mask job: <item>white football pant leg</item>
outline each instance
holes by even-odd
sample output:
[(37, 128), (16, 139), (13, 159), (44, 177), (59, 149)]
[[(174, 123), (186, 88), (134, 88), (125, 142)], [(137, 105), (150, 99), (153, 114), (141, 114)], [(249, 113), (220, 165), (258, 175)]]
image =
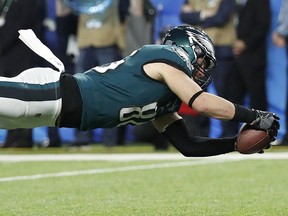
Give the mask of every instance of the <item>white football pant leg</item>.
[[(32, 128), (42, 126), (55, 126), (55, 123), (61, 111), (62, 100), (60, 94), (60, 73), (50, 68), (33, 68), (24, 71), (17, 76), (12, 78), (0, 77), (0, 128), (6, 129), (27, 128)], [(46, 92), (52, 95), (49, 99)], [(48, 92), (47, 86), (51, 87)]]

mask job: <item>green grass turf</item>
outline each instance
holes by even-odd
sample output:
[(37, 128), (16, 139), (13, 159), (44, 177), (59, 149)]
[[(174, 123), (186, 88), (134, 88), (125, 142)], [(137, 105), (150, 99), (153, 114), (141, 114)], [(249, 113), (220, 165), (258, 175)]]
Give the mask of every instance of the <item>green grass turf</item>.
[[(288, 202), (287, 183), (288, 177), (287, 160), (245, 160), (219, 163), (180, 167), (105, 173), (97, 174), (49, 178), (8, 182), (0, 182), (0, 215), (6, 216), (21, 215), (59, 215), (68, 216), (95, 215), (100, 216), (155, 215), (177, 215), (236, 216), (265, 216), (288, 215)], [(101, 161), (81, 161), (55, 162), (32, 162), (10, 163), (0, 163), (0, 178), (13, 176), (86, 170), (140, 165), (166, 163), (166, 161), (107, 162)], [(182, 161), (173, 161), (174, 164)]]

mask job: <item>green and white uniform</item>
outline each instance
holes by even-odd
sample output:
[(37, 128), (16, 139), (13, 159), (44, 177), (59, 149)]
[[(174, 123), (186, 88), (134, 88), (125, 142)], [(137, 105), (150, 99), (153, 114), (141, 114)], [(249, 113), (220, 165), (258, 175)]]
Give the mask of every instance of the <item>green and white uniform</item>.
[(164, 45), (146, 45), (129, 56), (119, 61), (109, 64), (94, 68), (82, 74), (77, 74), (74, 76), (78, 84), (83, 102), (82, 119), (80, 130), (86, 130), (100, 127), (104, 128), (113, 127), (129, 124), (135, 125), (143, 123), (168, 113), (171, 113), (179, 110), (182, 101), (163, 83), (154, 80), (147, 76), (143, 70), (143, 65), (153, 62), (163, 62), (178, 68), (186, 73), (190, 78), (192, 73), (192, 67), (188, 58), (181, 48)]
[[(87, 72), (70, 76), (59, 72), (50, 68), (34, 68), (26, 70), (16, 77), (10, 78), (0, 77), (0, 128), (10, 129), (21, 128), (31, 128), (41, 126), (77, 127), (81, 130), (87, 130), (95, 128), (101, 128), (116, 127), (128, 124), (134, 125), (143, 123), (168, 113), (171, 113), (179, 110), (182, 101), (163, 83), (154, 80), (147, 76), (143, 69), (143, 65), (154, 62), (163, 62), (178, 68), (184, 72), (190, 77), (192, 73), (192, 66), (187, 55), (181, 48), (165, 45), (148, 45), (141, 48), (122, 60), (105, 65), (93, 68)], [(69, 76), (75, 83), (72, 87), (68, 82), (63, 81), (65, 76)], [(81, 107), (74, 110), (75, 105)], [(63, 116), (66, 117), (62, 124)]]

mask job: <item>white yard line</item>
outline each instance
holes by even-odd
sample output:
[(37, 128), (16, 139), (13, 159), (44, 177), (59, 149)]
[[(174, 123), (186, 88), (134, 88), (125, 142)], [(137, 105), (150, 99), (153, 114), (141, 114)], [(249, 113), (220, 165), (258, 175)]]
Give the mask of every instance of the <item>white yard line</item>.
[(26, 155), (28, 154), (22, 155), (0, 155), (0, 162), (10, 162), (45, 161), (132, 161), (153, 160), (177, 160), (188, 159), (180, 154), (175, 153), (169, 154), (171, 153), (162, 153), (164, 154), (158, 153), (133, 153), (129, 154), (48, 154)]
[[(0, 178), (0, 183), (3, 182), (19, 181), (28, 180), (42, 179), (47, 178), (64, 177), (71, 176), (88, 175), (95, 174), (110, 173), (119, 172), (132, 171), (147, 170), (165, 168), (180, 167), (198, 165), (213, 164), (218, 163), (229, 162), (227, 161), (229, 160), (193, 160), (195, 161), (183, 161), (179, 162), (154, 164), (145, 165), (127, 166), (123, 167), (105, 168), (88, 170), (72, 171), (53, 173), (43, 174), (39, 174), (23, 176), (6, 177)], [(229, 161), (241, 160), (242, 159), (234, 159)]]
[(233, 154), (229, 154), (212, 157), (200, 158), (188, 158), (184, 157), (177, 153), (165, 153), (161, 154), (157, 153), (143, 154), (64, 154), (30, 155), (0, 155), (0, 162), (13, 162), (36, 161), (81, 161), (85, 160), (98, 161), (125, 161), (148, 160), (182, 160), (182, 161), (144, 165), (128, 166), (123, 167), (105, 168), (88, 170), (72, 171), (53, 173), (22, 176), (6, 177), (0, 178), (0, 182), (6, 182), (39, 179), (60, 177), (69, 176), (74, 176), (107, 173), (120, 172), (140, 170), (144, 170), (166, 168), (201, 165), (226, 162), (233, 161), (246, 160), (244, 159), (258, 160), (269, 159), (267, 160), (276, 159), (288, 159), (288, 153), (281, 152), (283, 153), (271, 153), (247, 155)]
[(163, 160), (187, 160), (196, 159), (200, 160), (207, 159), (207, 160), (212, 159), (256, 159), (256, 160), (260, 159), (288, 159), (288, 152), (277, 152), (273, 153), (256, 154), (246, 155), (235, 153), (226, 154), (217, 156), (209, 157), (191, 158), (185, 157), (179, 153), (136, 153), (120, 154), (122, 153), (116, 154), (29, 154), (21, 155), (17, 154), (1, 155), (0, 153), (0, 162), (17, 162), (40, 161), (132, 161)]

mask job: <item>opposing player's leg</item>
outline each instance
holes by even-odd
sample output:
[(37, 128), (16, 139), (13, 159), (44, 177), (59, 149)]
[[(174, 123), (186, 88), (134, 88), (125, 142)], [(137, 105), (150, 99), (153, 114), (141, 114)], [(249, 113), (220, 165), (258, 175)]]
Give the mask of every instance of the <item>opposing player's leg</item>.
[(62, 103), (60, 91), (60, 73), (50, 68), (32, 68), (22, 72), (22, 73), (17, 76), (12, 78), (0, 77), (0, 128), (6, 129), (25, 128), (31, 128), (41, 126), (54, 126), (61, 109), (61, 103)]

